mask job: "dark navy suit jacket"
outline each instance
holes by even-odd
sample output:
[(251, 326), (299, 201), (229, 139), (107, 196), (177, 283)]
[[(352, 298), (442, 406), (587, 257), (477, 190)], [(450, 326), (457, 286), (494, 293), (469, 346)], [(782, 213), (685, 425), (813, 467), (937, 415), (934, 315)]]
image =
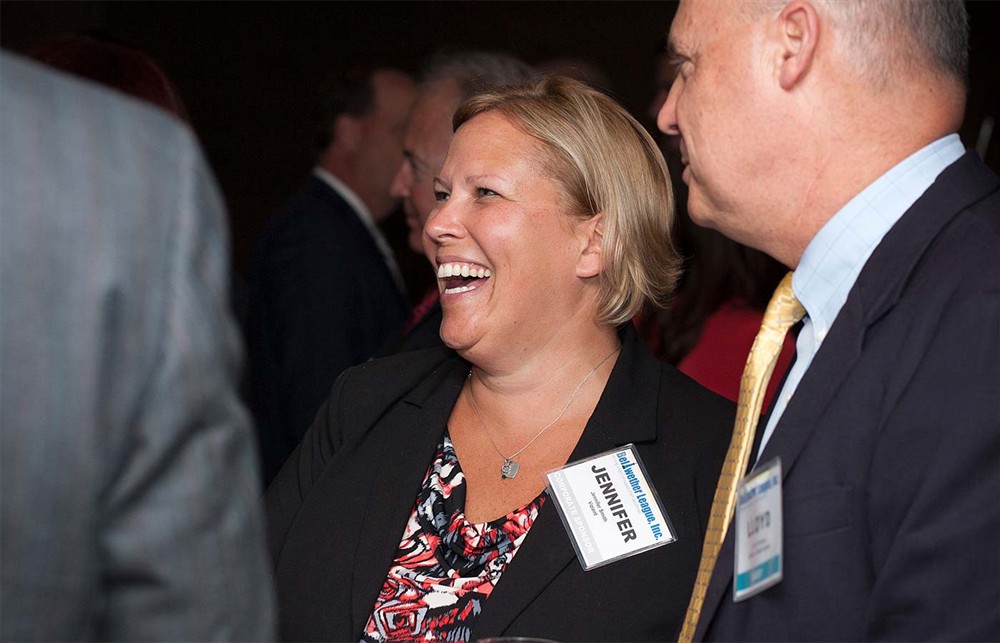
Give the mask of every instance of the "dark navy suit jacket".
[[(338, 381), (309, 432), (267, 492), (270, 547), (275, 564), (282, 637), (289, 640), (359, 640), (387, 574), (424, 477), (469, 370), (469, 364), (444, 347), (396, 355), (348, 370)], [(676, 542), (585, 572), (580, 565), (552, 501), (546, 503), (485, 605), (471, 632), (472, 641), (485, 636), (537, 636), (565, 641), (668, 640), (677, 635), (696, 572), (703, 534), (734, 417), (734, 405), (653, 358), (629, 324), (622, 332), (623, 348), (603, 395), (570, 459), (577, 460), (633, 441), (679, 537)]]
[(338, 375), (346, 368), (369, 359), (391, 330), (399, 326), (406, 314), (407, 304), (374, 240), (351, 206), (332, 188), (316, 176), (311, 176), (303, 187), (271, 221), (257, 243), (249, 272), (249, 310), (246, 330), (250, 368), (251, 404), (258, 427), (265, 481), (270, 480), (304, 434)]
[(885, 237), (863, 269), (844, 306), (762, 453), (761, 463), (780, 456), (783, 465), (784, 581), (745, 602), (732, 602), (733, 534), (742, 526), (733, 524), (720, 555), (695, 637), (719, 640), (1000, 640), (1000, 179), (970, 153), (946, 169)]

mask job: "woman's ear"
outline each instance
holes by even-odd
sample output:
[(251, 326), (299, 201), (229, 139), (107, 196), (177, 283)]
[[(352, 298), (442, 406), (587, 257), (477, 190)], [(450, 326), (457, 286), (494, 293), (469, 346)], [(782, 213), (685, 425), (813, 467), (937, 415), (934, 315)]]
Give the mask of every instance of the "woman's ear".
[(581, 233), (582, 247), (576, 270), (576, 275), (584, 279), (598, 276), (603, 270), (603, 212), (598, 214), (582, 222), (580, 228)]

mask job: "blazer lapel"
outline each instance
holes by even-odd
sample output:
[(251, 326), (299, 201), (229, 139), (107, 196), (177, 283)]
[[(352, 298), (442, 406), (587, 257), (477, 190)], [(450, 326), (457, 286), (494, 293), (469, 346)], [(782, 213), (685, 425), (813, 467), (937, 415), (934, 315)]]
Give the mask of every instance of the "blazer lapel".
[(360, 633), (366, 624), (393, 560), (406, 524), (411, 516), (418, 492), (464, 382), (468, 366), (463, 360), (455, 359), (448, 362), (403, 400), (403, 404), (414, 410), (403, 417), (413, 419), (413, 426), (393, 426), (386, 437), (382, 458), (371, 495), (372, 505), (363, 520), (355, 558), (352, 592), (352, 620), (354, 631)]
[[(660, 370), (659, 364), (646, 352), (630, 325), (621, 332), (622, 352), (599, 402), (569, 460), (573, 462), (631, 442), (641, 442), (655, 439)], [(474, 626), (471, 639), (503, 633), (510, 625), (569, 564), (578, 565), (575, 551), (552, 499), (548, 498), (516, 554), (505, 570)]]
[[(971, 153), (967, 153), (946, 170), (889, 232), (867, 262), (823, 344), (803, 378), (758, 461), (765, 463), (776, 457), (781, 457), (783, 480), (787, 477), (837, 392), (861, 356), (867, 329), (895, 306), (912, 271), (926, 249), (946, 225), (962, 211), (997, 188), (997, 178)], [(729, 529), (714, 570), (694, 638), (702, 641), (707, 627), (725, 596), (732, 580), (734, 559), (734, 530)]]
[(927, 248), (953, 218), (987, 193), (989, 186), (996, 190), (996, 181), (970, 152), (950, 166), (888, 233), (867, 262), (823, 344), (802, 380), (759, 460), (764, 463), (777, 456), (781, 456), (783, 477), (787, 477), (806, 443), (842, 384), (860, 357), (867, 329), (896, 305), (913, 269)]

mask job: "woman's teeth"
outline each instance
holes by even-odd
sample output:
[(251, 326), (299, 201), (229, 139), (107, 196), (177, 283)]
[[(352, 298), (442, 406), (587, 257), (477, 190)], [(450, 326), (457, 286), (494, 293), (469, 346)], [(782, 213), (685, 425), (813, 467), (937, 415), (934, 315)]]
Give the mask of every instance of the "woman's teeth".
[(489, 278), (493, 274), (490, 270), (482, 267), (464, 263), (447, 263), (439, 265), (437, 276), (442, 282), (444, 294), (457, 294), (466, 292), (476, 289), (479, 284), (473, 285), (474, 280)]
[(439, 279), (450, 277), (490, 278), (492, 274), (490, 270), (482, 267), (478, 267), (460, 263), (449, 263), (439, 265), (437, 273)]

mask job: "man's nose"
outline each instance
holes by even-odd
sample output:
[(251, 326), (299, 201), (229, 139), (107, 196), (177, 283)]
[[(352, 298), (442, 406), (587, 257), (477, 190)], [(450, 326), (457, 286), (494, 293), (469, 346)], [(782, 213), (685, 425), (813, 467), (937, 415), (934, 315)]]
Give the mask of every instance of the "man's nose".
[(394, 175), (390, 185), (390, 195), (396, 198), (404, 198), (409, 196), (410, 190), (412, 183), (412, 174), (409, 170), (407, 161), (404, 159)]
[(670, 90), (667, 94), (666, 99), (659, 111), (657, 118), (657, 126), (659, 130), (668, 135), (679, 135), (676, 110), (678, 98), (680, 94), (680, 87), (682, 83), (676, 80), (671, 86)]

